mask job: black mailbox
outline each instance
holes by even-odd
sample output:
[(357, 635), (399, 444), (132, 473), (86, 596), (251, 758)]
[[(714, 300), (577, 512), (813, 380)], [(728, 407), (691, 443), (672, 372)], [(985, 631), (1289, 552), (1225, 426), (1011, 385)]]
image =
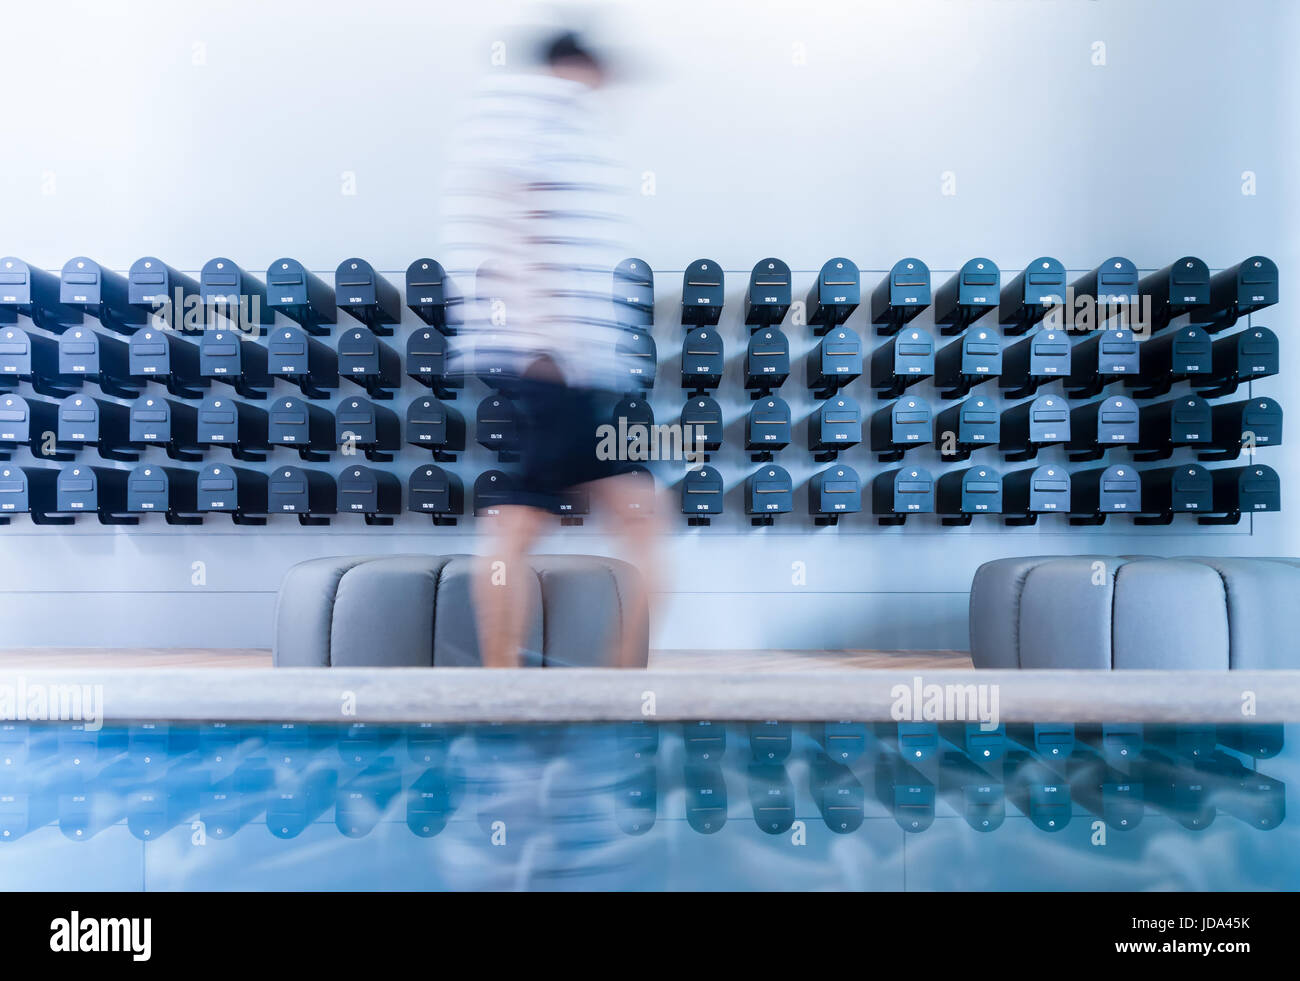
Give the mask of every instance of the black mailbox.
[(1107, 259), (1089, 272), (1082, 275), (1071, 286), (1077, 306), (1080, 297), (1095, 303), (1094, 315), (1076, 320), (1070, 316), (1072, 310), (1066, 310), (1068, 319), (1065, 329), (1071, 332), (1098, 329), (1113, 316), (1131, 315), (1131, 307), (1139, 301), (1139, 278), (1136, 265), (1127, 258), (1115, 256)]
[(1166, 459), (1171, 456), (1174, 447), (1203, 445), (1210, 442), (1212, 435), (1212, 413), (1210, 403), (1195, 395), (1183, 395), (1169, 400), (1142, 406), (1139, 411), (1139, 437), (1137, 446), (1133, 448), (1133, 459), (1144, 461)]
[(1148, 469), (1141, 472), (1142, 501), (1142, 516), (1135, 518), (1135, 524), (1170, 524), (1176, 514), (1204, 515), (1213, 513), (1213, 480), (1211, 472), (1202, 466), (1193, 463), (1172, 467)]
[(456, 453), (465, 449), (465, 423), (460, 413), (432, 397), (418, 397), (409, 404), (406, 415), (406, 440), (409, 444), (422, 447), (431, 451), (436, 461), (454, 461)]
[(1263, 256), (1252, 256), (1232, 267), (1211, 276), (1209, 304), (1191, 311), (1191, 322), (1204, 326), (1209, 334), (1234, 326), (1240, 317), (1277, 303), (1279, 294), (1277, 266), (1273, 261)]
[(615, 320), (622, 326), (640, 331), (648, 331), (654, 321), (654, 278), (651, 266), (642, 259), (630, 258), (622, 261), (613, 271), (612, 297), (615, 307)]
[(1210, 471), (1213, 482), (1213, 510), (1223, 517), (1200, 517), (1197, 522), (1204, 524), (1237, 524), (1242, 513), (1257, 513), (1281, 511), (1280, 484), (1278, 474), (1270, 467), (1258, 463), (1246, 466), (1218, 468)]
[(700, 259), (690, 264), (684, 272), (682, 298), (682, 324), (688, 326), (714, 326), (718, 323), (724, 302), (724, 274), (721, 266), (712, 260)]
[(711, 517), (724, 513), (724, 488), (722, 479), (718, 469), (705, 465), (687, 471), (681, 484), (681, 512), (688, 516), (688, 524), (693, 526), (710, 525)]
[(229, 398), (207, 398), (199, 407), (197, 413), (197, 443), (202, 446), (217, 445), (227, 447), (236, 459), (255, 461), (265, 460), (269, 445), (267, 440), (268, 430), (268, 416), (266, 410)]
[(184, 402), (149, 395), (138, 397), (131, 405), (129, 412), (129, 443), (139, 447), (162, 446), (172, 459), (194, 461), (202, 459), (202, 452), (198, 440), (198, 419), (196, 407)]
[(1022, 334), (1041, 320), (1048, 311), (1065, 303), (1066, 291), (1066, 272), (1063, 264), (1057, 259), (1044, 256), (1033, 260), (1027, 267), (1002, 289), (999, 307), (999, 323), (1006, 328), (1006, 334)]
[(865, 791), (851, 769), (824, 755), (819, 755), (813, 759), (810, 771), (810, 792), (827, 828), (836, 834), (851, 834), (861, 826), (865, 816)]
[(843, 465), (834, 465), (812, 476), (808, 493), (809, 513), (814, 516), (814, 523), (822, 526), (838, 524), (839, 515), (861, 512), (861, 484), (859, 476), (853, 468)]
[(350, 258), (339, 264), (335, 274), (335, 298), (337, 306), (371, 329), (377, 335), (393, 334), (393, 326), (401, 320), (401, 297), (396, 287), (374, 270), (370, 263), (358, 258)]
[(789, 266), (780, 259), (770, 257), (757, 262), (751, 272), (744, 306), (745, 324), (753, 328), (772, 327), (781, 323), (789, 309), (792, 297), (792, 278)]
[(988, 258), (979, 257), (968, 261), (934, 293), (935, 321), (945, 336), (958, 333), (997, 307), (1000, 299), (1000, 269)]
[(295, 514), (300, 524), (306, 526), (323, 526), (329, 524), (330, 516), (337, 513), (337, 489), (335, 479), (330, 475), (321, 471), (291, 466), (273, 468), (269, 473), (268, 494), (268, 514)]
[(1009, 346), (1003, 354), (1003, 370), (999, 380), (1000, 388), (1007, 390), (1010, 398), (1022, 398), (1031, 395), (1043, 384), (1069, 375), (1071, 370), (1071, 342), (1065, 331), (1054, 329), (1041, 329)]
[(820, 462), (827, 462), (837, 458), (838, 453), (860, 443), (862, 439), (862, 419), (860, 407), (856, 401), (842, 394), (838, 394), (820, 405), (808, 418), (808, 436), (809, 448), (814, 451), (814, 459)]
[(621, 369), (626, 372), (625, 390), (643, 392), (653, 389), (657, 373), (657, 347), (653, 338), (649, 333), (630, 329), (624, 329), (616, 345), (616, 352)]
[(86, 327), (74, 327), (66, 330), (58, 339), (59, 375), (69, 384), (79, 387), (85, 379), (95, 382), (105, 394), (123, 398), (132, 398), (139, 392), (129, 384), (129, 359), (127, 342), (99, 333)]
[(567, 489), (558, 495), (551, 507), (551, 513), (561, 518), (561, 526), (582, 526), (583, 518), (590, 513), (589, 491), (584, 487), (573, 487)]
[[(8, 459), (11, 452), (21, 446), (29, 447), (33, 455), (53, 459), (72, 459), (72, 454), (57, 451), (58, 404), (41, 399), (9, 393), (0, 396), (0, 459)], [(49, 434), (54, 434), (53, 446)]]
[(66, 515), (94, 513), (102, 524), (138, 524), (138, 518), (127, 516), (127, 483), (128, 471), (108, 468), (87, 466), (83, 464), (71, 464), (59, 469), (56, 482), (56, 512)]
[(1131, 464), (1120, 464), (1102, 468), (1076, 472), (1071, 476), (1070, 525), (1101, 525), (1111, 513), (1138, 514), (1142, 511), (1141, 477), (1137, 468)]
[(400, 449), (400, 419), (392, 410), (375, 404), (363, 398), (347, 398), (340, 402), (335, 413), (335, 444), (341, 446), (345, 454), (358, 447), (362, 448), (367, 459), (376, 462), (388, 462), (392, 460), (392, 453)]
[(987, 397), (972, 397), (942, 411), (938, 416), (934, 438), (940, 453), (947, 460), (966, 460), (974, 450), (989, 446), (997, 446), (1000, 440), (1001, 428), (1001, 417), (996, 401)]
[(274, 323), (274, 312), (268, 304), (266, 287), (252, 275), (247, 273), (227, 258), (213, 258), (204, 265), (200, 274), (200, 300), (208, 313), (210, 327), (213, 314), (224, 316), (239, 331), (250, 337), (259, 336), (263, 327)]
[(690, 332), (683, 341), (682, 356), (682, 387), (695, 395), (702, 395), (720, 385), (724, 368), (724, 346), (722, 338), (718, 331), (711, 328), (700, 328)]
[(1138, 290), (1144, 302), (1150, 303), (1151, 329), (1157, 331), (1165, 328), (1176, 317), (1208, 304), (1210, 299), (1210, 273), (1206, 263), (1195, 256), (1184, 256), (1167, 266), (1142, 278)]
[(362, 514), (367, 525), (392, 525), (394, 516), (401, 513), (401, 482), (395, 475), (387, 471), (358, 465), (349, 465), (342, 470), (337, 483), (338, 497), (337, 509), (339, 514)]
[(274, 382), (268, 371), (267, 348), (252, 339), (247, 339), (237, 329), (205, 330), (199, 341), (200, 375), (205, 378), (213, 378), (229, 384), (242, 396), (258, 400), (265, 399)]
[(464, 387), (463, 372), (450, 369), (448, 345), (445, 337), (436, 330), (418, 329), (411, 332), (406, 345), (406, 369), (408, 376), (431, 389), (438, 398), (452, 401), (456, 396), (455, 390)]
[(145, 324), (147, 319), (142, 311), (130, 305), (127, 279), (83, 255), (68, 261), (63, 267), (59, 281), (59, 300), (61, 304), (94, 317), (106, 328), (123, 333), (131, 333)]
[(168, 524), (183, 525), (202, 524), (202, 516), (198, 514), (197, 480), (198, 474), (193, 470), (183, 468), (161, 467), (155, 464), (142, 464), (131, 470), (127, 478), (126, 511), (135, 514), (162, 514)]
[(872, 497), (872, 509), (880, 525), (902, 525), (909, 515), (935, 513), (935, 495), (934, 482), (929, 472), (921, 467), (905, 467), (879, 473), (873, 480)]
[(275, 399), (268, 407), (268, 443), (272, 446), (281, 446), (297, 450), (304, 461), (326, 461), (335, 447), (335, 423), (332, 414), (327, 410), (298, 397), (288, 397)]
[(493, 393), (481, 401), (476, 412), (476, 437), (478, 442), (488, 450), (497, 453), (499, 462), (506, 462), (515, 459), (519, 441), (518, 436), (519, 421), (516, 407), (507, 397)]
[(964, 526), (970, 524), (975, 514), (1002, 514), (1002, 475), (992, 467), (974, 466), (968, 468), (946, 472), (938, 479), (936, 491), (936, 512), (942, 516), (941, 523), (950, 526)]
[(305, 397), (319, 399), (330, 397), (327, 389), (337, 389), (339, 385), (338, 359), (335, 351), (310, 335), (306, 329), (298, 326), (274, 327), (267, 336), (267, 367), (270, 375), (285, 379), (297, 385)]
[(1272, 330), (1262, 326), (1253, 326), (1214, 341), (1212, 347), (1212, 371), (1208, 377), (1197, 376), (1193, 383), (1200, 393), (1209, 399), (1234, 394), (1241, 383), (1278, 374), (1279, 368), (1279, 349), (1277, 337)]
[(872, 323), (877, 325), (877, 333), (883, 335), (893, 334), (931, 304), (930, 271), (924, 262), (910, 256), (895, 263), (887, 276), (878, 283), (871, 296)]
[(1244, 447), (1251, 449), (1282, 444), (1283, 408), (1274, 400), (1263, 396), (1231, 403), (1222, 403), (1212, 407), (1212, 439), (1208, 451), (1198, 454), (1202, 461), (1237, 459)]
[(1012, 472), (1003, 477), (1003, 507), (1006, 525), (1034, 525), (1040, 513), (1068, 513), (1071, 505), (1070, 475), (1061, 465), (1045, 465)]
[(462, 481), (459, 476), (433, 464), (426, 464), (415, 468), (408, 481), (408, 511), (430, 515), (434, 525), (455, 525), (458, 516), (464, 515), (464, 498)]
[(1097, 395), (1112, 381), (1137, 377), (1140, 372), (1140, 345), (1132, 330), (1122, 328), (1111, 330), (1097, 330), (1076, 345), (1071, 353), (1071, 371), (1062, 384), (1071, 397), (1089, 397)]
[(1031, 460), (1041, 447), (1068, 442), (1071, 436), (1068, 401), (1058, 396), (1044, 395), (1029, 402), (1025, 402), (1005, 410), (1002, 415), (999, 447), (1009, 461)]
[(483, 472), (474, 482), (472, 511), (475, 517), (485, 517), (498, 515), (502, 507), (510, 503), (513, 484), (509, 474), (496, 469)]
[(57, 423), (57, 441), (60, 445), (77, 447), (95, 444), (101, 457), (108, 460), (133, 461), (138, 459), (138, 453), (125, 451), (130, 444), (130, 411), (125, 405), (74, 393), (59, 403)]
[(871, 359), (871, 383), (880, 398), (896, 398), (912, 385), (933, 375), (935, 366), (935, 352), (933, 339), (928, 332), (914, 327), (908, 327), (874, 350)]
[(771, 460), (774, 452), (782, 449), (789, 444), (791, 437), (791, 415), (789, 405), (778, 396), (770, 396), (755, 403), (748, 414), (746, 429), (746, 450), (751, 451), (751, 459), (757, 462)]
[(860, 271), (854, 263), (844, 257), (836, 257), (823, 264), (817, 279), (806, 299), (807, 321), (813, 328), (813, 334), (819, 336), (845, 322), (860, 303)]
[(56, 468), (34, 467), (0, 466), (0, 525), (8, 524), (12, 513), (28, 513), (34, 523), (42, 525), (67, 525), (74, 523), (74, 517), (58, 516), (57, 487), (60, 470)]
[(171, 268), (155, 257), (146, 256), (136, 260), (128, 271), (128, 302), (143, 312), (160, 316), (164, 323), (149, 321), (156, 330), (165, 326), (177, 331), (196, 332), (202, 330), (201, 318), (194, 319), (186, 315), (196, 310), (199, 302), (199, 283), (192, 278)]
[(362, 386), (372, 398), (386, 400), (393, 398), (393, 393), (401, 384), (401, 363), (398, 353), (369, 330), (357, 328), (344, 331), (338, 341), (338, 367), (340, 376)]
[(211, 386), (211, 380), (200, 376), (198, 345), (175, 332), (150, 326), (133, 333), (128, 344), (128, 372), (133, 379), (155, 381), (165, 385), (168, 391), (178, 397), (196, 399), (202, 397), (202, 389)]
[(861, 340), (853, 330), (845, 327), (836, 327), (826, 333), (808, 355), (807, 366), (807, 382), (817, 399), (826, 399), (861, 375), (863, 366), (863, 356)]
[(420, 258), (409, 264), (405, 274), (405, 305), (424, 323), (445, 334), (450, 334), (455, 332), (448, 322), (447, 309), (449, 294), (446, 272), (440, 263), (430, 258)]
[(1148, 398), (1167, 394), (1175, 382), (1189, 378), (1195, 386), (1201, 378), (1208, 378), (1212, 370), (1212, 343), (1205, 331), (1195, 326), (1185, 326), (1159, 333), (1139, 345), (1140, 375), (1136, 378), (1126, 380), (1125, 385), (1138, 390), (1133, 393), (1138, 398)]
[(610, 422), (616, 430), (621, 430), (631, 440), (636, 438), (635, 433), (638, 426), (648, 442), (652, 437), (652, 431), (655, 425), (653, 410), (651, 403), (639, 394), (625, 397), (617, 402), (611, 412)]
[(334, 290), (297, 260), (283, 256), (268, 267), (266, 280), (268, 305), (296, 323), (309, 334), (316, 335), (328, 334), (330, 326), (337, 322), (337, 308)]
[(949, 399), (964, 397), (975, 386), (1000, 375), (1002, 368), (1002, 354), (1001, 339), (995, 328), (988, 327), (970, 329), (963, 337), (948, 344), (937, 352), (935, 359), (935, 383), (941, 390), (942, 397)]
[(745, 362), (744, 384), (752, 399), (760, 398), (781, 387), (790, 374), (790, 356), (788, 339), (778, 327), (757, 330), (751, 334), (747, 347)]
[(28, 317), (40, 328), (56, 333), (83, 322), (83, 313), (79, 307), (67, 306), (60, 300), (61, 286), (59, 277), (15, 257), (0, 257), (0, 324), (16, 324), (19, 313)]
[(721, 408), (715, 400), (707, 396), (689, 397), (683, 408), (681, 416), (681, 424), (683, 431), (683, 442), (688, 446), (698, 446), (705, 454), (715, 451), (721, 446), (724, 436), (724, 426)]
[(199, 470), (197, 482), (197, 509), (201, 512), (211, 511), (229, 513), (234, 523), (244, 525), (265, 525), (268, 511), (268, 479), (266, 473), (221, 463), (208, 465)]
[(793, 507), (793, 488), (790, 474), (779, 465), (763, 465), (746, 479), (744, 489), (746, 512), (751, 518), (751, 524), (755, 526), (773, 525), (775, 515), (792, 512)]
[(0, 385), (11, 389), (20, 380), (28, 381), (37, 393), (60, 398), (73, 391), (59, 376), (59, 360), (58, 343), (37, 333), (13, 326), (0, 329)]
[(1099, 460), (1109, 447), (1138, 445), (1140, 439), (1138, 406), (1131, 400), (1121, 396), (1109, 396), (1073, 409), (1070, 414), (1070, 438), (1066, 448), (1071, 461)]
[(928, 402), (914, 396), (902, 398), (876, 411), (871, 418), (870, 428), (871, 448), (881, 462), (895, 462), (902, 459), (907, 450), (930, 442), (934, 439), (933, 416)]

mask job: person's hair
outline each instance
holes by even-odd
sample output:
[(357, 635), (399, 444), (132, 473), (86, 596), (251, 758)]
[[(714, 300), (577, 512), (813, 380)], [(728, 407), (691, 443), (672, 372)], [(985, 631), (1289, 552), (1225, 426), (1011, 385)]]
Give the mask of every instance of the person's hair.
[(599, 58), (583, 41), (576, 32), (566, 31), (555, 35), (543, 42), (540, 46), (541, 61), (550, 68), (563, 63), (575, 63), (602, 73), (605, 67)]

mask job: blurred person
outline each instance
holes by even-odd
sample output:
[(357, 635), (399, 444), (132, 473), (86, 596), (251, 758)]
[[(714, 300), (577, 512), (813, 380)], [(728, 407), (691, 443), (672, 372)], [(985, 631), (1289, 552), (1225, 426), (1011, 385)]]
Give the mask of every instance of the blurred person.
[(612, 293), (613, 268), (625, 257), (626, 185), (592, 96), (607, 82), (607, 65), (573, 32), (552, 35), (540, 48), (538, 71), (496, 77), (480, 94), (458, 139), (444, 222), (455, 239), (448, 251), (448, 267), (475, 271), (476, 304), (465, 304), (464, 321), (478, 368), (491, 365), (490, 382), (516, 404), (518, 419), (519, 460), (505, 506), (486, 527), (488, 541), (472, 584), (483, 665), (509, 668), (520, 664), (531, 595), (517, 569), (526, 568), (527, 555), (569, 491), (586, 490), (594, 507), (613, 522), (630, 561), (641, 571), (645, 590), (630, 600), (625, 631), (608, 663), (628, 667), (640, 662), (638, 639), (648, 631), (649, 601), (658, 579), (652, 481), (626, 472), (626, 463), (597, 456), (598, 427), (611, 422), (612, 409), (628, 375), (616, 348), (621, 334)]

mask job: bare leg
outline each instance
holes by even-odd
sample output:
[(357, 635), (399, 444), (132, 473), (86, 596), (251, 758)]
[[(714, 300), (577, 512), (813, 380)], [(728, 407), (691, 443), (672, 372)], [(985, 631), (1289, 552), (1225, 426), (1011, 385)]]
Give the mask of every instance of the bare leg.
[(625, 558), (640, 571), (644, 586), (640, 594), (629, 598), (630, 608), (625, 630), (612, 662), (617, 667), (639, 667), (641, 658), (640, 639), (648, 630), (650, 620), (649, 597), (659, 591), (660, 578), (658, 538), (661, 530), (659, 515), (662, 511), (662, 502), (656, 501), (652, 482), (633, 475), (620, 475), (589, 484), (590, 492), (615, 526), (626, 552)]
[(482, 662), (485, 667), (518, 667), (529, 611), (529, 592), (522, 587), (527, 581), (524, 574), (529, 550), (539, 535), (547, 512), (531, 507), (513, 505), (501, 507), (501, 513), (491, 522), (487, 552), (477, 563), (472, 584)]

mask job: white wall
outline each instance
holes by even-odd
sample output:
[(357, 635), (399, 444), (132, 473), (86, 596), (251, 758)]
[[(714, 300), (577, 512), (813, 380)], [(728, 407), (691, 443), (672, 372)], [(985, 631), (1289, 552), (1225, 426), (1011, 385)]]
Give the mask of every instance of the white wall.
[[(1295, 241), (1300, 14), (1285, 0), (1219, 3), (1202, 0), (921, 0), (896, 3), (664, 1), (607, 5), (600, 18), (636, 56), (641, 82), (613, 94), (632, 178), (653, 171), (655, 194), (637, 197), (641, 255), (657, 269), (658, 418), (679, 413), (680, 270), (704, 256), (726, 267), (729, 373), (720, 394), (730, 442), (714, 460), (731, 487), (752, 470), (733, 425), (749, 407), (740, 379), (742, 290), (751, 265), (770, 253), (790, 262), (802, 297), (825, 258), (844, 253), (864, 269), (864, 293), (898, 257), (916, 254), (932, 266), (936, 285), (968, 257), (987, 254), (1011, 274), (1042, 253), (1080, 272), (1117, 253), (1150, 270), (1190, 252), (1218, 269), (1260, 252), (1280, 265), (1283, 303), (1255, 318), (1282, 336), (1283, 375), (1251, 386), (1287, 404), (1300, 355), (1287, 321)], [(273, 258), (291, 254), (322, 273), (354, 254), (393, 274), (437, 248), (437, 188), (452, 115), (502, 39), (510, 61), (521, 57), (513, 24), (541, 19), (540, 9), (508, 3), (329, 3), (45, 3), (6, 11), (4, 146), (0, 164), (0, 251), (55, 270), (77, 253), (121, 269), (148, 253), (189, 271), (222, 254), (260, 275)], [(1059, 517), (1024, 530), (987, 522), (950, 530), (928, 517), (881, 530), (867, 514), (821, 530), (798, 512), (769, 529), (751, 529), (733, 492), (726, 518), (697, 530), (675, 518), (668, 546), (673, 591), (659, 618), (655, 644), (666, 647), (965, 647), (965, 594), (976, 565), (998, 555), (1089, 552), (1296, 554), (1297, 454), (1286, 446), (1259, 454), (1282, 475), (1284, 513), (1247, 519), (1238, 528), (1068, 528)], [(308, 556), (360, 551), (473, 551), (474, 520), (437, 530), (415, 515), (378, 530), (341, 518), (326, 530), (279, 522), (248, 530), (213, 515), (202, 528), (35, 528), (20, 517), (0, 532), (1, 644), (269, 645), (275, 589), (286, 566)], [(783, 391), (799, 421), (797, 441), (778, 458), (800, 485), (818, 469), (804, 443), (802, 419), (813, 409), (800, 364)], [(598, 525), (557, 531), (548, 549), (606, 551)], [(883, 469), (862, 446), (841, 457), (867, 480)], [(491, 460), (474, 446), (455, 467), (470, 482)], [(812, 345), (808, 329), (787, 326), (796, 360)], [(392, 466), (404, 477), (425, 457), (411, 447)], [(861, 380), (849, 389), (868, 412), (880, 406)], [(908, 456), (937, 474), (947, 467), (927, 449)], [(483, 390), (471, 386), (455, 405), (469, 417)], [(806, 563), (807, 585), (791, 585), (792, 562)], [(207, 586), (191, 585), (193, 562), (206, 563)], [(862, 310), (849, 323), (876, 345)], [(940, 194), (943, 172), (956, 174), (956, 195)], [(1256, 173), (1257, 195), (1241, 194), (1245, 170)], [(400, 413), (418, 388), (408, 381), (394, 406)], [(356, 195), (342, 195), (343, 173), (355, 174)], [(1093, 65), (1096, 41), (1105, 43), (1105, 65)], [(938, 405), (932, 385), (915, 390)]]

